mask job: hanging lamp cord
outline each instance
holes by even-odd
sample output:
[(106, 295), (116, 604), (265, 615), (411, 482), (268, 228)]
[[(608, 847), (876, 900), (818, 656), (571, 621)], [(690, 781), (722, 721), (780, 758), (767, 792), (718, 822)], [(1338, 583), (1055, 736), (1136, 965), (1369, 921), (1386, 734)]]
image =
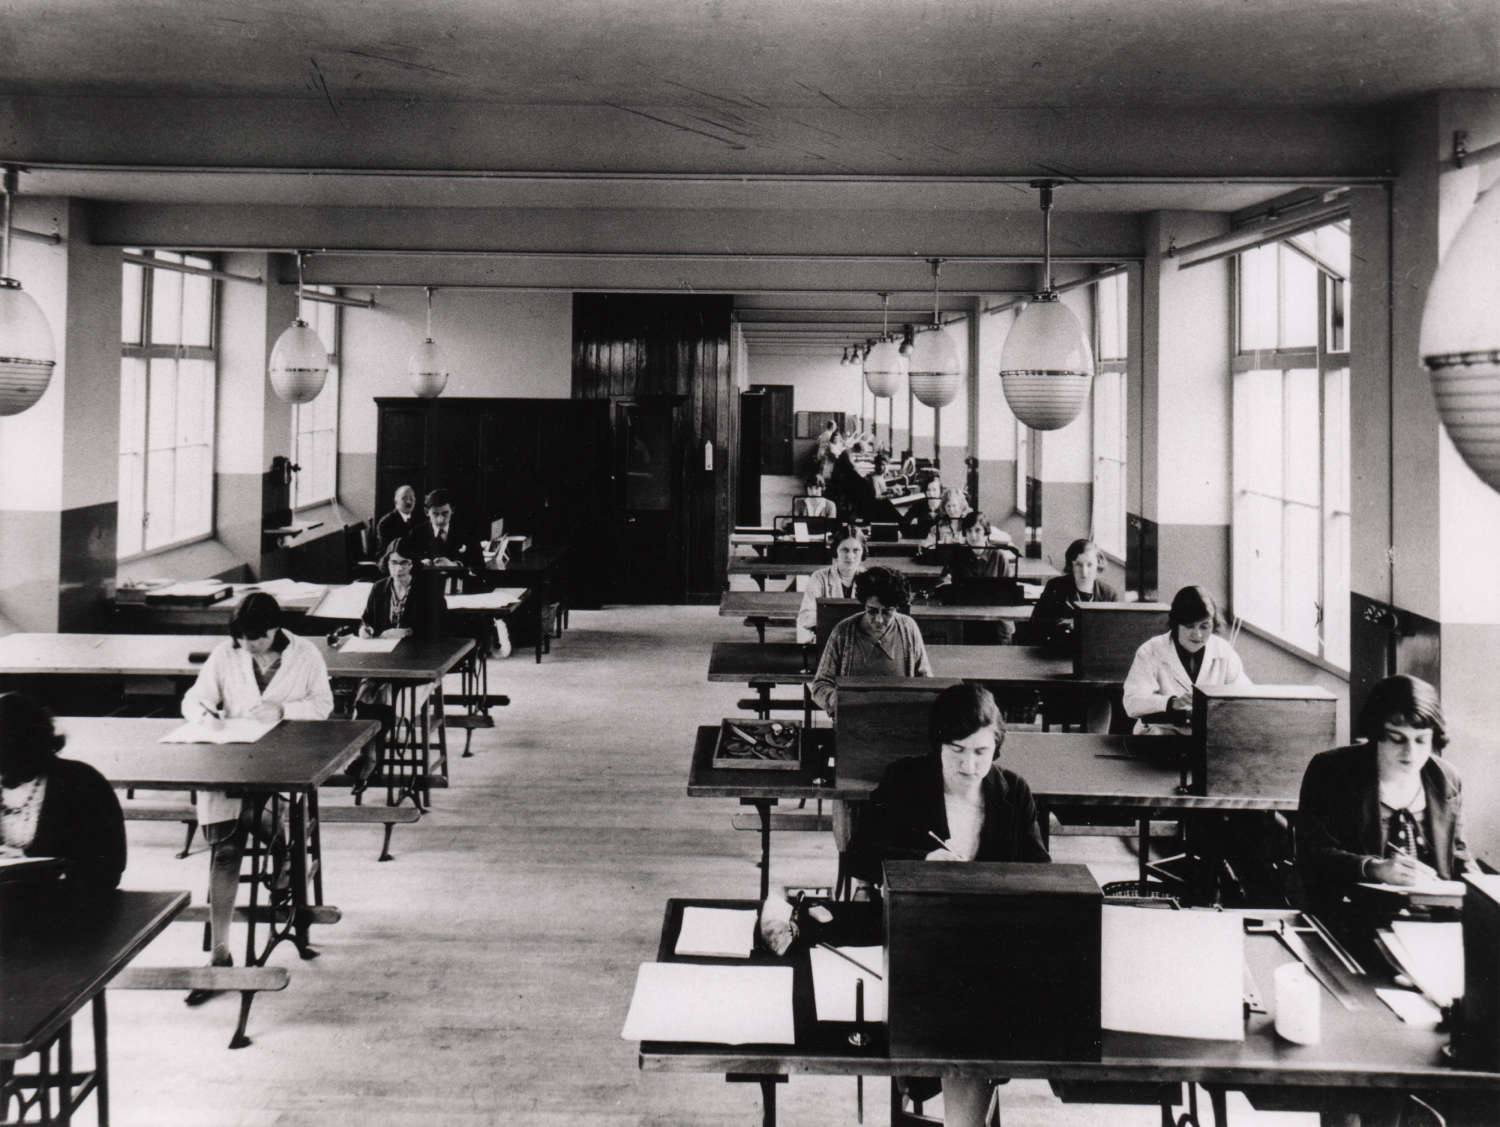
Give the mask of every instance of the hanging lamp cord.
[(1044, 281), (1043, 294), (1053, 293), (1050, 245), (1050, 228), (1054, 183), (1050, 181), (1039, 181), (1034, 184), (1040, 191), (1040, 201), (1043, 218), (1044, 252)]
[(432, 307), (434, 287), (428, 286), (425, 287), (426, 297), (426, 342), (432, 343)]
[(18, 188), (18, 172), (14, 166), (6, 166), (3, 175), (3, 212), (0, 212), (0, 225), (3, 225), (3, 236), (0, 236), (0, 278), (10, 278), (12, 200)]

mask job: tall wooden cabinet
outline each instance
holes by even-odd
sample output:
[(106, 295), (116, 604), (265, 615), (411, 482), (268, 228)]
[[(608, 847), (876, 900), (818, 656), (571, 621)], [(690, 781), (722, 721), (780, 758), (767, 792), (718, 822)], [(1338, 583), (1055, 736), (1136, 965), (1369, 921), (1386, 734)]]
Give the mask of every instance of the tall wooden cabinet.
[(493, 518), (504, 517), (507, 531), (529, 534), (538, 545), (570, 547), (569, 588), (573, 605), (597, 605), (607, 597), (608, 568), (592, 562), (611, 559), (613, 492), (610, 405), (606, 402), (562, 399), (456, 398), (379, 398), (376, 496), (385, 502), (400, 484), (411, 484), (420, 497), (432, 488), (445, 487), (453, 494), (457, 518), (483, 538)]

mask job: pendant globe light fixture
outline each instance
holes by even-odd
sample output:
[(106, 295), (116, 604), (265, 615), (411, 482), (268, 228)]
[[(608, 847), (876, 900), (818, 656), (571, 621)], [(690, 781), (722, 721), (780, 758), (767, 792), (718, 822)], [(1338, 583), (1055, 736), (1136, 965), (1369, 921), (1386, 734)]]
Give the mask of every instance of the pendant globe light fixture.
[(1458, 451), (1472, 470), (1493, 489), (1500, 490), (1500, 189), (1493, 187), (1484, 193), (1455, 236), (1432, 281), (1424, 308), (1418, 348), (1429, 373), (1439, 414)]
[(3, 212), (0, 216), (0, 313), (0, 417), (18, 414), (33, 406), (46, 391), (55, 367), (55, 350), (50, 325), (38, 304), (11, 275), (10, 258), (12, 198), (17, 192), (18, 170), (7, 165), (3, 177)]
[(941, 327), (938, 286), (942, 259), (930, 259), (933, 275), (934, 308), (932, 328), (926, 332), (917, 332), (908, 358), (909, 386), (914, 396), (925, 405), (937, 410), (951, 402), (957, 393), (961, 376), (960, 357), (951, 340)]
[(297, 251), (297, 314), (292, 324), (281, 335), (273, 348), (268, 372), (274, 393), (285, 402), (299, 404), (310, 402), (322, 392), (328, 369), (327, 353), (318, 334), (302, 317), (303, 283), (303, 252)]
[(449, 374), (439, 348), (435, 343), (432, 334), (432, 304), (435, 287), (426, 286), (426, 338), (414, 352), (408, 364), (409, 375), (414, 394), (422, 398), (435, 398), (444, 390)]
[(1041, 431), (1059, 429), (1076, 419), (1088, 395), (1093, 371), (1093, 352), (1077, 318), (1060, 300), (1052, 285), (1050, 246), (1050, 219), (1054, 181), (1036, 181), (1031, 184), (1040, 190), (1044, 241), (1044, 286), (1013, 321), (1003, 348), (999, 373), (1005, 397), (1015, 416), (1028, 427)]
[(880, 293), (883, 303), (882, 332), (880, 339), (871, 346), (865, 357), (863, 370), (865, 382), (870, 391), (877, 399), (894, 397), (907, 373), (907, 365), (896, 344), (889, 338), (888, 323), (889, 293)]

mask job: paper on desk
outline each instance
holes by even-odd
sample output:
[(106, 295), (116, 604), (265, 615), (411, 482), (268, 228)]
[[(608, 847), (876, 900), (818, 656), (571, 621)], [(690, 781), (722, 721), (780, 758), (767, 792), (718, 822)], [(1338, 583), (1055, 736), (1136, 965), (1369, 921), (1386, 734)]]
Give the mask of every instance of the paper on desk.
[(1391, 930), (1396, 941), (1392, 952), (1402, 964), (1402, 968), (1415, 985), (1431, 1000), (1446, 1005), (1464, 993), (1464, 957), (1461, 922), (1394, 921)]
[(373, 583), (367, 582), (359, 582), (346, 585), (329, 587), (324, 596), (310, 612), (312, 617), (338, 619), (357, 620), (362, 617)]
[(729, 1044), (790, 1044), (794, 1042), (793, 995), (793, 970), (785, 966), (733, 966), (674, 963), (645, 963), (640, 965), (636, 986), (621, 1036), (627, 1040), (683, 1041)]
[(1408, 885), (1399, 885), (1375, 882), (1359, 882), (1359, 887), (1382, 892), (1411, 895), (1433, 895), (1463, 897), (1465, 893), (1465, 885), (1463, 881), (1432, 879)]
[(481, 593), (450, 595), (446, 597), (446, 605), (448, 609), (488, 610), (495, 611), (507, 609), (519, 602), (527, 588), (496, 588), (490, 591)]
[[(856, 982), (864, 980), (864, 1017), (867, 1022), (885, 1022), (887, 1018), (887, 999), (886, 982), (866, 974), (847, 960), (821, 947), (813, 947), (810, 952), (817, 1020), (852, 1022), (856, 1019)], [(839, 947), (847, 955), (865, 966), (884, 974), (884, 952), (881, 946)]]
[(1244, 941), (1240, 917), (1218, 912), (1174, 911), (1107, 905), (1103, 908), (1101, 947), (1101, 1020), (1105, 1029), (1203, 1039), (1244, 1040), (1243, 983)]
[(278, 601), (289, 600), (315, 599), (323, 595), (328, 589), (320, 584), (298, 581), (286, 578), (259, 581), (253, 584), (240, 586), (239, 591), (260, 591), (273, 595)]
[(753, 910), (718, 909), (690, 906), (685, 909), (675, 949), (677, 955), (686, 956), (748, 958), (752, 950), (758, 914)]
[(248, 718), (232, 718), (212, 724), (204, 721), (189, 721), (161, 737), (159, 742), (168, 743), (248, 744), (257, 742), (268, 732), (276, 726), (276, 722), (264, 722)]
[(400, 642), (401, 638), (367, 638), (349, 637), (340, 647), (339, 652), (343, 654), (358, 653), (391, 653)]
[(1029, 601), (1034, 601), (1040, 598), (1041, 593), (1043, 589), (1043, 585), (1037, 584), (1023, 583), (1020, 585), (1023, 598)]
[(1441, 1011), (1421, 994), (1415, 991), (1381, 987), (1377, 987), (1374, 992), (1404, 1022), (1409, 1023), (1418, 1028), (1432, 1029), (1438, 1025), (1441, 1019)]

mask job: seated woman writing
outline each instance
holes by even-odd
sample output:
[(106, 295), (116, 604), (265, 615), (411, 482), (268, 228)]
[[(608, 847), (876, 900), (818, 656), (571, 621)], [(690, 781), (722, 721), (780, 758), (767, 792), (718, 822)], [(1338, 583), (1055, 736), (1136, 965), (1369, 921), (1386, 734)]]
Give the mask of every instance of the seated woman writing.
[(1384, 678), (1373, 687), (1356, 723), (1357, 744), (1316, 754), (1307, 767), (1301, 787), (1295, 835), (1297, 869), (1308, 908), (1338, 917), (1345, 895), (1360, 881), (1413, 885), (1436, 879), (1456, 879), (1469, 867), (1470, 859), (1461, 829), (1462, 785), (1456, 769), (1439, 755), (1447, 743), (1446, 724), (1435, 687), (1410, 675)]
[(1192, 691), (1194, 685), (1250, 685), (1240, 657), (1229, 643), (1216, 632), (1221, 623), (1217, 602), (1207, 590), (1197, 585), (1180, 588), (1170, 604), (1167, 633), (1149, 639), (1137, 649), (1123, 685), (1123, 703), (1126, 714), (1136, 719), (1135, 734), (1189, 734), (1191, 729)]
[[(230, 638), (212, 650), (196, 680), (183, 697), (182, 713), (186, 718), (214, 723), (235, 717), (274, 723), (284, 719), (325, 719), (332, 713), (333, 701), (326, 666), (318, 647), (308, 640), (282, 631), (280, 605), (268, 594), (258, 592), (248, 596), (230, 620)], [(197, 791), (197, 817), (203, 836), (211, 846), (209, 895), (211, 966), (233, 966), (229, 945), (230, 926), (247, 836), (253, 829), (274, 839), (279, 828), (263, 824), (260, 811), (248, 800), (219, 791)], [(187, 997), (188, 1005), (202, 1004), (214, 991), (194, 990)], [(253, 745), (223, 745), (225, 754), (242, 754)]]
[(1076, 539), (1067, 547), (1065, 554), (1066, 573), (1048, 580), (1028, 620), (1033, 643), (1052, 646), (1062, 645), (1073, 632), (1075, 608), (1081, 603), (1118, 601), (1118, 591), (1098, 577), (1103, 564), (1101, 552), (1092, 540)]
[[(884, 860), (1047, 862), (1051, 859), (1043, 841), (1037, 804), (1025, 780), (998, 764), (1006, 732), (994, 699), (984, 687), (964, 682), (946, 689), (935, 697), (929, 719), (929, 746), (926, 754), (892, 762), (870, 799), (851, 848), (854, 874), (878, 884)], [(943, 1075), (944, 1123), (954, 1127), (983, 1124), (994, 1081), (952, 1073)], [(908, 1088), (917, 1088), (922, 1081), (907, 1081)]]
[(816, 641), (817, 602), (820, 598), (843, 599), (855, 599), (855, 581), (862, 567), (865, 556), (865, 544), (863, 539), (851, 526), (840, 530), (835, 545), (832, 565), (815, 572), (810, 576), (796, 617), (797, 643), (809, 646)]
[(117, 887), (126, 862), (126, 845), (122, 812), (114, 790), (99, 772), (85, 763), (57, 757), (66, 739), (55, 730), (50, 712), (18, 692), (0, 694), (0, 785), (3, 789), (3, 808), (0, 812), (0, 857), (46, 857), (65, 861), (61, 879), (72, 889), (106, 891)]
[(814, 701), (831, 717), (835, 715), (837, 682), (840, 677), (912, 677), (933, 675), (926, 648), (915, 621), (906, 613), (910, 606), (910, 592), (905, 578), (887, 567), (874, 566), (855, 576), (854, 593), (862, 610), (836, 624), (831, 631), (810, 689)]

